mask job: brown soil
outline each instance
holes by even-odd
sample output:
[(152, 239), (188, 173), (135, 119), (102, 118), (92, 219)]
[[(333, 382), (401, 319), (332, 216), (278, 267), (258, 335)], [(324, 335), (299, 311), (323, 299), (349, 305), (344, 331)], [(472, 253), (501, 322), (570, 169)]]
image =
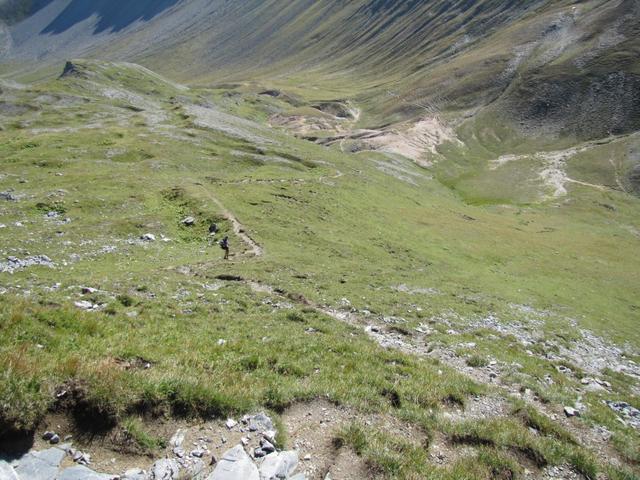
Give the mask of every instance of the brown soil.
[(337, 406), (321, 399), (312, 402), (295, 405), (285, 412), (282, 419), (288, 434), (288, 447), (299, 450), (301, 462), (298, 471), (303, 472), (309, 480), (324, 479), (328, 472), (332, 480), (351, 480), (372, 478), (364, 461), (347, 448), (336, 450), (333, 441), (339, 429), (353, 422), (357, 422), (374, 428), (393, 432), (416, 444), (424, 444), (427, 436), (414, 426), (400, 421), (390, 416), (381, 414), (366, 415), (345, 407)]

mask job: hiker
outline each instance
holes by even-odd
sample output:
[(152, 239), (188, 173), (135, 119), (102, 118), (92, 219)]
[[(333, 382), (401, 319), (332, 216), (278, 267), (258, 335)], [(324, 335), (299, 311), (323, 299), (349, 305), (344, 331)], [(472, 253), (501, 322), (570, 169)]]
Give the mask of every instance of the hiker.
[(210, 235), (214, 235), (218, 232), (218, 228), (217, 224), (213, 223), (209, 226), (209, 233)]
[(229, 257), (229, 251), (228, 236), (225, 236), (220, 242), (220, 246), (225, 252), (224, 258), (226, 261)]

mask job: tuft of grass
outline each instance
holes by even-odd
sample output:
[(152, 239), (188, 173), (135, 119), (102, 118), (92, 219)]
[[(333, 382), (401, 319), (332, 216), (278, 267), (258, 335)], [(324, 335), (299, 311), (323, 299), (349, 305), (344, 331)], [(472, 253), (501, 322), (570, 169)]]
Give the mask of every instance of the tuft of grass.
[(541, 435), (550, 436), (572, 445), (578, 445), (576, 439), (567, 431), (551, 419), (537, 411), (534, 407), (519, 400), (511, 411), (512, 415), (520, 420), (526, 426), (540, 432)]
[(475, 368), (480, 368), (485, 367), (489, 364), (488, 360), (484, 357), (477, 355), (472, 355), (465, 360), (465, 363), (469, 366)]
[(166, 447), (166, 443), (164, 439), (155, 436), (147, 432), (142, 422), (138, 418), (132, 417), (128, 417), (123, 420), (121, 425), (128, 438), (134, 442), (145, 451), (151, 453), (157, 451)]

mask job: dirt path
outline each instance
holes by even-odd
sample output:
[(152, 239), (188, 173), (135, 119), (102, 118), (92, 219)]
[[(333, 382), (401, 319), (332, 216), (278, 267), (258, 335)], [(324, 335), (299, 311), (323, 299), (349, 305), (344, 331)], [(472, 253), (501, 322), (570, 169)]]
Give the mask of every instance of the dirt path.
[(251, 255), (257, 257), (264, 256), (264, 249), (246, 233), (246, 229), (233, 213), (226, 208), (223, 203), (203, 186), (200, 186), (202, 190), (211, 201), (215, 203), (222, 215), (231, 223), (234, 234), (240, 238), (249, 248)]

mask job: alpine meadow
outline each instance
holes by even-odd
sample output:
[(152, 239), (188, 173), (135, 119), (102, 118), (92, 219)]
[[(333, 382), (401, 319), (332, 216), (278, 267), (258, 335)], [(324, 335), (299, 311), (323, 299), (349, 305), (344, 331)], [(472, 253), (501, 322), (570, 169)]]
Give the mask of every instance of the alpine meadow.
[(0, 0), (0, 480), (350, 480), (371, 479), (632, 480), (640, 475), (640, 0)]

